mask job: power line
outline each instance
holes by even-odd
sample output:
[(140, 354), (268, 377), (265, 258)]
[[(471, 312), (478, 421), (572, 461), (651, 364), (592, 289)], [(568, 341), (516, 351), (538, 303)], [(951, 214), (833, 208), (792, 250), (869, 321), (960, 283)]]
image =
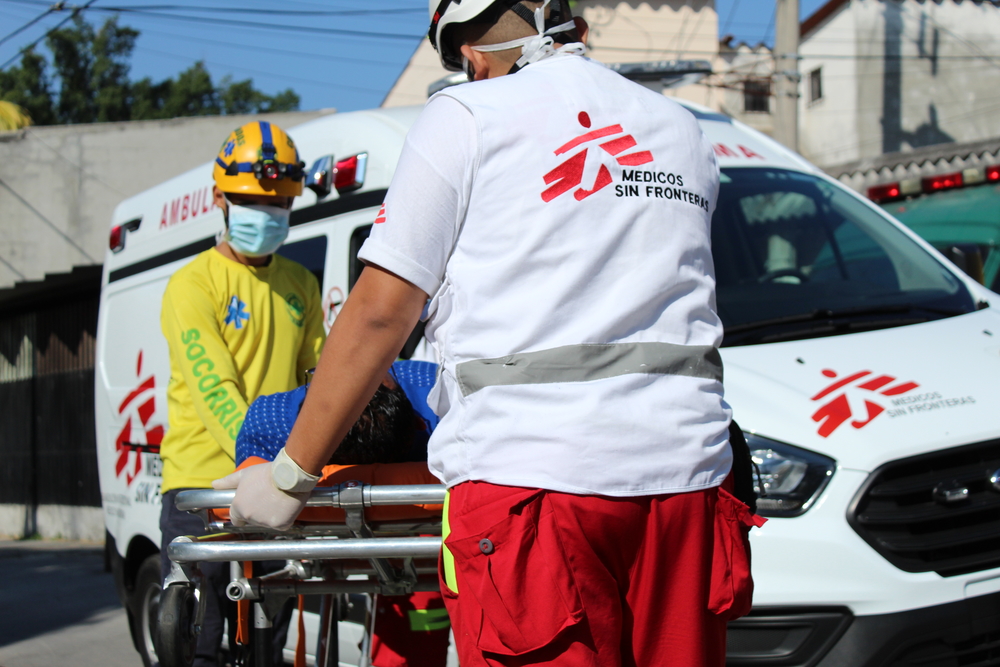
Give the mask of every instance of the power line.
[(723, 34), (727, 34), (730, 23), (736, 10), (739, 5), (739, 0), (733, 0), (733, 4), (731, 5), (724, 24), (722, 32)]
[[(372, 89), (327, 81), (322, 81), (293, 76), (286, 73), (269, 72), (258, 68), (252, 68), (216, 62), (202, 59), (198, 59), (205, 63), (218, 67), (242, 71), (264, 77), (276, 78), (282, 81), (295, 81), (312, 84), (367, 93), (381, 93), (381, 90)], [(147, 48), (145, 51), (167, 57), (191, 62), (191, 55), (181, 55)]]
[(288, 16), (357, 16), (408, 13), (426, 13), (424, 8), (373, 9), (347, 10), (284, 10), (232, 7), (203, 7), (179, 5), (120, 5), (112, 7), (108, 6), (106, 10), (127, 12), (136, 11), (180, 11), (210, 13), (229, 13)]
[(769, 35), (774, 27), (776, 19), (777, 13), (777, 3), (776, 3), (769, 22), (765, 30), (761, 43), (766, 43)]
[(60, 229), (18, 193), (14, 190), (4, 181), (0, 179), (0, 185), (8, 191), (26, 207), (70, 245), (93, 263), (99, 263), (99, 261), (93, 258), (70, 237)]
[[(848, 60), (927, 60), (928, 56), (912, 55), (887, 56), (883, 55), (817, 54), (800, 54), (799, 60), (817, 59)], [(665, 53), (675, 50), (670, 48), (630, 47), (619, 47), (599, 45), (588, 47), (593, 51), (605, 51)], [(939, 55), (936, 59), (962, 61), (983, 60), (984, 56), (980, 55), (958, 56)], [(717, 56), (721, 54), (717, 51), (709, 51), (685, 50), (684, 53), (695, 55)], [(1000, 54), (991, 56), (987, 54), (986, 57), (1000, 58)], [(773, 54), (761, 57), (774, 58)]]
[[(417, 35), (382, 32), (373, 32), (312, 26), (302, 26), (283, 24), (264, 23), (234, 19), (225, 19), (226, 25), (268, 30), (273, 31), (278, 30), (342, 36), (362, 38), (412, 41), (422, 39), (424, 34)], [(110, 13), (124, 13), (132, 15), (187, 22), (205, 23), (205, 17), (155, 12), (133, 9), (107, 9), (103, 7), (95, 7), (94, 10)], [(85, 6), (76, 11), (81, 11)]]
[[(208, 13), (229, 13), (288, 16), (357, 16), (408, 13), (425, 13), (425, 8), (410, 7), (371, 9), (339, 10), (296, 10), (252, 8), (228, 6), (193, 6), (172, 4), (162, 5), (127, 5), (105, 6), (106, 11), (132, 12), (137, 11), (178, 11)], [(2, 0), (6, 2), (36, 6), (44, 6), (50, 4), (43, 0)], [(70, 5), (58, 9), (76, 9), (79, 7)]]
[(87, 170), (72, 160), (43, 140), (38, 132), (29, 127), (24, 129), (25, 134), (46, 148), (58, 157), (73, 166), (82, 174), (84, 178), (89, 178), (95, 180), (124, 198), (128, 197), (129, 193), (123, 192), (105, 181), (95, 174), (93, 170)]
[(0, 262), (5, 266), (12, 272), (16, 274), (23, 280), (27, 280), (26, 276), (15, 268), (12, 264), (2, 257), (0, 257)]
[[(365, 58), (356, 58), (295, 50), (280, 49), (276, 47), (256, 44), (222, 41), (213, 37), (211, 42), (212, 46), (225, 46), (257, 52), (267, 52), (308, 59), (315, 62), (317, 59), (353, 63), (372, 66), (390, 66), (394, 68), (399, 68), (401, 63)], [(144, 28), (140, 31), (142, 35), (158, 35), (171, 38), (197, 42), (202, 44), (206, 43), (204, 38), (178, 33), (160, 31)], [(137, 46), (138, 50), (146, 47)]]
[(44, 39), (60, 28), (74, 18), (83, 10), (88, 8), (94, 4), (97, 0), (89, 0), (86, 4), (72, 11), (70, 15), (60, 22), (54, 27), (26, 47), (23, 47), (20, 51), (5, 62), (0, 67), (1, 72), (9, 65), (21, 57), (27, 51), (34, 47)]
[(57, 3), (44, 12), (12, 32), (1, 38), (0, 39), (0, 46), (11, 38), (22, 32), (50, 14), (55, 11), (61, 9), (61, 3)]
[[(967, 47), (971, 51), (978, 52), (981, 57), (993, 66), (1000, 68), (1000, 62), (994, 61), (992, 56), (985, 53), (974, 43), (956, 34), (946, 27), (934, 19), (934, 17), (928, 13), (922, 13), (922, 16), (927, 16), (930, 22), (949, 35)], [(910, 12), (904, 5), (903, 11)]]

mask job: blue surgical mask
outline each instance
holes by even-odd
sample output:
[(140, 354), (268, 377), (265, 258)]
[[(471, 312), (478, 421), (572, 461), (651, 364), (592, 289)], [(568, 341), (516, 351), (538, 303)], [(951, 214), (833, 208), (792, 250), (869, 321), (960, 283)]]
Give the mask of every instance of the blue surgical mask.
[(234, 251), (249, 257), (260, 257), (272, 254), (278, 249), (288, 236), (290, 211), (281, 207), (265, 205), (235, 205), (230, 202), (228, 206), (228, 228), (225, 238)]

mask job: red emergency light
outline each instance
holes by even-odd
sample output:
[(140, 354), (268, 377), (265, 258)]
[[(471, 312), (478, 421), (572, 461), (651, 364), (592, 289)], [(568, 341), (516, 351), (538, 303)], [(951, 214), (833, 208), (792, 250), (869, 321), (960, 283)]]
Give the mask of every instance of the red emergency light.
[(902, 191), (899, 183), (896, 182), (883, 185), (875, 186), (868, 189), (868, 198), (877, 203), (882, 203), (891, 201), (902, 198)]
[(361, 153), (336, 162), (334, 172), (334, 186), (339, 193), (349, 192), (361, 188), (364, 184), (368, 154), (366, 153)]
[(121, 226), (116, 225), (111, 228), (109, 239), (109, 249), (113, 252), (117, 252), (124, 248), (124, 234)]
[(925, 193), (929, 193), (956, 188), (963, 186), (963, 175), (961, 171), (953, 173), (929, 177), (922, 179), (922, 188)]
[(109, 235), (109, 248), (112, 252), (117, 253), (124, 249), (125, 245), (126, 232), (131, 231), (136, 231), (139, 227), (141, 223), (141, 218), (137, 218), (126, 222), (120, 225), (116, 225), (111, 228)]
[(1000, 183), (1000, 164), (983, 167), (971, 167), (959, 172), (927, 177), (922, 179), (912, 178), (890, 183), (872, 186), (867, 191), (868, 198), (880, 204), (914, 196), (987, 183)]

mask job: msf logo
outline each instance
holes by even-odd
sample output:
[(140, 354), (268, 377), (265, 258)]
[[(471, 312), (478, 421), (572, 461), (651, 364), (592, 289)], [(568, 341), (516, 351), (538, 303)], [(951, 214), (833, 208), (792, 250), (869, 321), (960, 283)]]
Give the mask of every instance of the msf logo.
[[(873, 376), (870, 370), (862, 370), (837, 380), (812, 397), (811, 401), (821, 401), (834, 394), (835, 396), (820, 406), (812, 416), (812, 420), (819, 423), (818, 434), (823, 437), (827, 437), (848, 420), (853, 428), (860, 429), (867, 425), (886, 409), (873, 399), (877, 398), (873, 393), (891, 397), (907, 393), (918, 387), (917, 383), (908, 381), (895, 384), (897, 378), (887, 375)], [(866, 412), (863, 419), (852, 419), (854, 415), (848, 396), (848, 388), (851, 394), (863, 400), (863, 405)], [(827, 378), (837, 378), (838, 374), (834, 370), (826, 369), (821, 372)]]
[[(576, 188), (573, 194), (576, 201), (581, 201), (613, 183), (611, 174), (606, 164), (601, 164), (594, 184), (588, 189), (580, 187), (591, 145), (577, 152), (543, 176), (545, 184), (551, 186), (542, 192), (541, 197), (546, 203), (567, 192)], [(621, 125), (615, 124), (587, 132), (566, 143), (555, 150), (555, 155), (563, 155), (585, 144), (620, 135), (597, 144), (597, 148), (611, 156), (622, 166), (638, 166), (651, 162), (653, 157), (650, 151), (640, 151), (622, 154), (638, 145), (636, 141), (630, 134), (625, 134)], [(578, 115), (578, 122), (585, 128), (590, 128), (592, 123), (588, 113), (581, 111)]]
[[(131, 485), (142, 469), (142, 452), (158, 453), (164, 434), (163, 425), (150, 426), (149, 422), (155, 412), (155, 375), (150, 375), (139, 383), (137, 387), (125, 397), (119, 408), (119, 417), (125, 417), (125, 423), (115, 442), (117, 457), (115, 467), (116, 476), (120, 476), (124, 473), (127, 485)], [(136, 369), (137, 380), (141, 376), (143, 356), (140, 349)]]

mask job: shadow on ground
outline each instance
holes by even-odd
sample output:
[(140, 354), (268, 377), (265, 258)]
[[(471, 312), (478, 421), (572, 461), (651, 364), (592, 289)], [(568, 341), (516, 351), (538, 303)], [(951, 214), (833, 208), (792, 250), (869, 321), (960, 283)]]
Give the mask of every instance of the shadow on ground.
[(64, 628), (81, 622), (103, 611), (120, 609), (112, 575), (104, 572), (103, 548), (99, 546), (37, 542), (0, 542), (0, 569), (4, 574), (4, 583), (0, 588), (0, 609), (4, 610), (5, 621), (0, 624), (0, 647)]

